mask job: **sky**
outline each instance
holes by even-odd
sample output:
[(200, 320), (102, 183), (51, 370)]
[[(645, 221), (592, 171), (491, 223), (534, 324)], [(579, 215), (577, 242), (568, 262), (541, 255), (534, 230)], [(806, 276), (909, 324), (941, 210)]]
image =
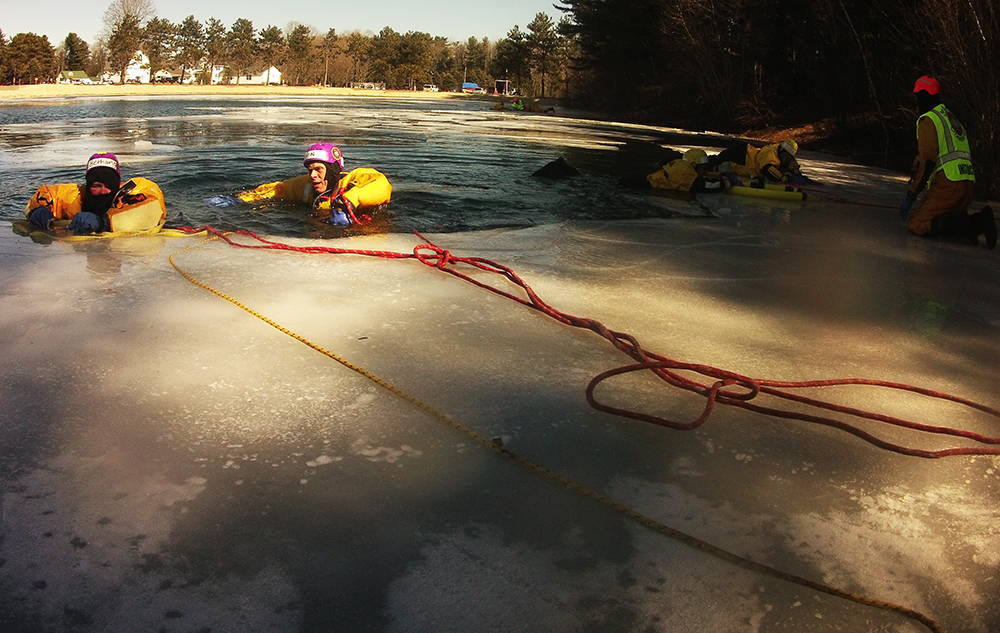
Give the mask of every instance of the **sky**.
[[(398, 32), (421, 31), (461, 42), (471, 36), (501, 39), (516, 23), (523, 31), (537, 12), (544, 12), (557, 21), (563, 14), (553, 7), (554, 0), (503, 0), (490, 2), (446, 0), (364, 0), (356, 3), (307, 0), (215, 0), (208, 2), (193, 0), (153, 0), (158, 16), (178, 23), (191, 14), (203, 23), (210, 17), (217, 17), (228, 27), (239, 17), (250, 19), (258, 31), (272, 24), (283, 29), (290, 21), (311, 25), (321, 34), (334, 27), (340, 34), (356, 30), (376, 33), (387, 25)], [(68, 33), (74, 32), (92, 45), (103, 30), (102, 18), (109, 1), (90, 4), (76, 0), (48, 0), (42, 4), (27, 2), (10, 3), (0, 15), (0, 28), (8, 39), (17, 33), (30, 32), (46, 36), (54, 46), (63, 41)]]

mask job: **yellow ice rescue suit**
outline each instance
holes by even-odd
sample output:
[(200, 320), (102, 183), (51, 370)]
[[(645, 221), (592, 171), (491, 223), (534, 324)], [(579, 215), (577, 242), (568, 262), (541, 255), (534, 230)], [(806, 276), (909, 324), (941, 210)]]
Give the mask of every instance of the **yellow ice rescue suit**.
[(762, 177), (772, 182), (782, 182), (786, 175), (802, 173), (799, 165), (795, 158), (786, 153), (784, 165), (779, 155), (780, 143), (774, 143), (759, 148), (748, 144), (746, 148), (746, 157), (743, 164), (736, 162), (731, 163), (733, 171), (739, 175), (754, 178)]
[(666, 163), (659, 169), (647, 175), (646, 179), (650, 186), (655, 189), (685, 192), (694, 191), (698, 193), (718, 191), (722, 191), (722, 185), (719, 174), (715, 172), (710, 172), (700, 175), (692, 163), (683, 159), (677, 159)]
[(261, 185), (252, 190), (239, 193), (235, 196), (244, 202), (251, 203), (274, 199), (312, 204), (313, 209), (330, 210), (338, 197), (342, 197), (356, 209), (372, 208), (389, 202), (392, 188), (387, 178), (380, 172), (371, 168), (357, 168), (346, 173), (342, 172), (336, 185), (328, 192), (319, 196), (314, 192), (308, 173), (283, 181), (274, 182)]
[[(167, 218), (164, 197), (160, 188), (152, 181), (145, 178), (137, 177), (124, 182), (115, 195), (111, 206), (106, 215), (105, 227), (107, 232), (124, 233), (147, 231), (161, 227)], [(25, 218), (35, 209), (43, 206), (49, 207), (55, 220), (70, 220), (81, 211), (86, 185), (68, 184), (41, 185), (25, 206), (24, 211)]]

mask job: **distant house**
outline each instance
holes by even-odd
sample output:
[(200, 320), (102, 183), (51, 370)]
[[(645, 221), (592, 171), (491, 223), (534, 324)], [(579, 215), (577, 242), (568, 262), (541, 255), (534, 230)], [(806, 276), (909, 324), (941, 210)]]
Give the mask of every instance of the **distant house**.
[[(150, 83), (149, 62), (148, 58), (142, 51), (138, 51), (129, 63), (125, 71), (125, 83)], [(106, 81), (113, 83), (121, 83), (121, 76), (116, 72), (114, 73), (105, 73), (102, 78)]]
[[(280, 70), (271, 65), (269, 75), (267, 68), (258, 72), (250, 72), (240, 75), (238, 83), (241, 85), (263, 85), (267, 83), (274, 85), (278, 85), (282, 83), (282, 74)], [(237, 78), (231, 75), (229, 70), (226, 66), (218, 65), (212, 68), (211, 84), (237, 84)], [(186, 77), (186, 83), (189, 83)]]
[(70, 84), (90, 84), (95, 83), (84, 70), (65, 70), (60, 73), (56, 79), (57, 83)]

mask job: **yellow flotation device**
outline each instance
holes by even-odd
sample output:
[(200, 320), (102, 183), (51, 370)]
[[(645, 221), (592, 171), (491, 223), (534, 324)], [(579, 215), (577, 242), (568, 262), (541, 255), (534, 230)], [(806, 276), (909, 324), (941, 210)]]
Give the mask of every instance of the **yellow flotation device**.
[[(371, 168), (357, 168), (343, 174), (332, 191), (337, 195), (343, 195), (356, 209), (366, 209), (390, 202), (392, 188), (387, 178), (380, 172)], [(263, 184), (251, 190), (237, 193), (236, 197), (244, 202), (255, 203), (275, 199), (293, 202), (303, 202), (312, 204), (319, 209), (329, 209), (331, 205), (331, 197), (325, 197), (317, 202), (308, 174), (303, 174), (287, 180)]]
[[(146, 178), (136, 177), (124, 182), (116, 194), (107, 215), (109, 230), (97, 235), (106, 237), (113, 236), (157, 232), (162, 228), (166, 218), (166, 211), (163, 193), (156, 183)], [(42, 185), (28, 201), (23, 211), (26, 218), (34, 209), (44, 206), (49, 207), (53, 215), (54, 225), (58, 228), (63, 226), (82, 210), (84, 185), (70, 184), (57, 184), (53, 185)], [(94, 236), (74, 236), (84, 238)]]

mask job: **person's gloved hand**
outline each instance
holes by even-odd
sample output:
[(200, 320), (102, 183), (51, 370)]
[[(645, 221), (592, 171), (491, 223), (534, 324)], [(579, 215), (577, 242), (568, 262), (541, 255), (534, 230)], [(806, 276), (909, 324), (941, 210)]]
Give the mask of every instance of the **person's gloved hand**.
[(216, 195), (205, 198), (205, 202), (211, 206), (225, 208), (239, 205), (243, 202), (234, 196), (230, 195)]
[(354, 206), (343, 195), (339, 195), (333, 202), (331, 209), (331, 214), (328, 223), (337, 226), (350, 226), (353, 222), (353, 216)]
[(74, 216), (68, 227), (73, 232), (78, 235), (97, 232), (101, 230), (101, 218), (96, 214), (91, 212), (81, 211)]
[(337, 208), (331, 209), (331, 214), (327, 222), (332, 225), (343, 227), (349, 226), (353, 223), (346, 212)]
[(905, 196), (901, 202), (899, 208), (900, 217), (904, 222), (908, 219), (910, 211), (917, 197), (914, 193), (907, 191)]
[(44, 230), (48, 230), (53, 219), (53, 214), (49, 206), (42, 206), (32, 210), (28, 215), (28, 219), (29, 223)]

